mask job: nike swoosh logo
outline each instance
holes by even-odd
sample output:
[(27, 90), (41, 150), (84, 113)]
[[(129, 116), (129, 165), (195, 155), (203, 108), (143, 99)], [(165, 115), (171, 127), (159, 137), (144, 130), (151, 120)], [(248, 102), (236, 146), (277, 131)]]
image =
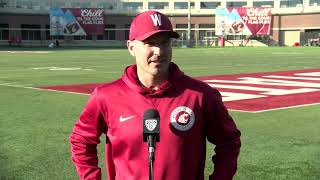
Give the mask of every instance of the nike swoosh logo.
[(127, 117), (122, 117), (122, 114), (119, 119), (120, 122), (124, 122), (136, 116), (136, 115), (131, 116)]

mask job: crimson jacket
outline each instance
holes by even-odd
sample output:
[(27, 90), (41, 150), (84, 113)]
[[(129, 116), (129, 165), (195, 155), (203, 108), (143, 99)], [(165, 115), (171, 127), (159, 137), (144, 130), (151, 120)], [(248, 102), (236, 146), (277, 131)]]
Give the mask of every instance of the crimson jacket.
[(107, 135), (106, 152), (106, 163), (109, 180), (148, 180), (148, 151), (147, 146), (142, 137), (142, 117), (145, 110), (152, 108), (158, 109), (160, 116), (160, 142), (156, 143), (154, 169), (154, 180), (203, 180), (206, 155), (206, 140), (216, 145), (215, 150), (216, 155), (212, 158), (214, 165), (214, 171), (209, 180), (231, 180), (237, 169), (237, 159), (240, 148), (240, 132), (223, 104), (220, 93), (203, 82), (191, 78), (183, 74), (175, 63), (170, 64), (170, 76), (168, 80), (159, 86), (157, 90), (142, 87), (139, 82), (136, 71), (136, 65), (127, 67), (121, 79), (97, 87), (91, 96), (73, 129), (70, 139), (72, 154), (72, 158), (81, 179), (101, 179), (101, 171), (98, 165), (97, 151), (96, 147), (100, 142), (99, 138), (102, 133)]

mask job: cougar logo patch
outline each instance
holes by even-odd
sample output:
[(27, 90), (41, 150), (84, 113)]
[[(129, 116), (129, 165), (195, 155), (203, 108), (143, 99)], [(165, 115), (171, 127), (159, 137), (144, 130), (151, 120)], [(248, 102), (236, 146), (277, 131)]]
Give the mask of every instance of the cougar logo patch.
[(178, 130), (182, 131), (186, 131), (190, 129), (193, 125), (195, 121), (195, 115), (193, 111), (188, 107), (184, 106), (180, 106), (176, 108), (175, 108), (171, 114), (170, 116), (171, 124), (171, 125)]

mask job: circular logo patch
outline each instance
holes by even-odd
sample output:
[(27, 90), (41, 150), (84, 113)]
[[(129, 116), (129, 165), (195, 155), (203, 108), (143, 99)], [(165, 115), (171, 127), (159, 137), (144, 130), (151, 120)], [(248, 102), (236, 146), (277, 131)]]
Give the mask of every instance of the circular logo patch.
[(172, 111), (172, 112), (170, 116), (171, 124), (172, 126), (178, 130), (182, 131), (186, 131), (190, 129), (193, 125), (195, 121), (195, 116), (193, 110), (188, 107), (184, 106), (180, 106), (176, 108)]

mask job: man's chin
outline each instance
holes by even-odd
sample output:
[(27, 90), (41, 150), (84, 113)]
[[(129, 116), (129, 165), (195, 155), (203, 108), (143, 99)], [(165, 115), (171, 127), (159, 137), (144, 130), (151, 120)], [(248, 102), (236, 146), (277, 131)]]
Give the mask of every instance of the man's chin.
[(167, 67), (157, 67), (152, 69), (152, 74), (155, 76), (162, 76), (167, 74), (169, 70), (168, 69)]

